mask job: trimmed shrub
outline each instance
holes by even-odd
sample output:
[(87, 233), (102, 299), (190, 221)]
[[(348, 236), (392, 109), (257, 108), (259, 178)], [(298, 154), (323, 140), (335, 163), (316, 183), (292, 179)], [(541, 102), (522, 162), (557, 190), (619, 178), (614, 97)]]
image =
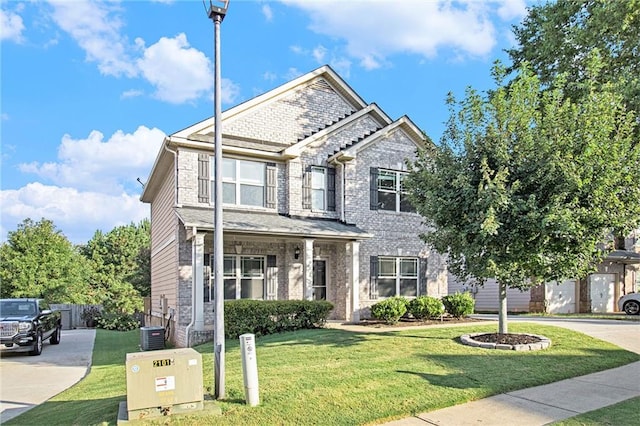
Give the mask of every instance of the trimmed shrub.
[(396, 324), (402, 316), (407, 312), (407, 300), (403, 297), (395, 296), (381, 301), (371, 306), (371, 313), (373, 318), (385, 321), (388, 324)]
[(457, 318), (461, 318), (468, 315), (473, 314), (475, 301), (469, 292), (461, 293), (457, 292), (452, 295), (443, 296), (442, 301), (446, 310), (449, 314)]
[(429, 296), (420, 296), (410, 301), (409, 300), (407, 308), (409, 313), (415, 318), (420, 320), (428, 318), (437, 318), (442, 316), (445, 311), (444, 305), (440, 299)]
[(277, 301), (243, 300), (225, 301), (225, 338), (235, 338), (246, 333), (251, 333), (258, 336), (303, 329), (323, 327), (333, 306), (329, 301), (309, 301), (299, 300)]
[(140, 327), (140, 323), (134, 315), (129, 314), (117, 313), (102, 312), (95, 318), (97, 325), (97, 327), (108, 330), (128, 331), (136, 329)]

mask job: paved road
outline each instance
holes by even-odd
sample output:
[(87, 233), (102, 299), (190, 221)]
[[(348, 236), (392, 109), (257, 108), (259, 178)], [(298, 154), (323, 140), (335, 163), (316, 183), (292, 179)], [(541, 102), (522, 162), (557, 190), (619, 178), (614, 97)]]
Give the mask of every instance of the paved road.
[(91, 363), (95, 334), (95, 329), (78, 329), (74, 330), (63, 330), (60, 345), (52, 345), (46, 341), (41, 356), (32, 356), (20, 353), (5, 353), (0, 360), (0, 423), (8, 420), (51, 398), (81, 380), (87, 373)]

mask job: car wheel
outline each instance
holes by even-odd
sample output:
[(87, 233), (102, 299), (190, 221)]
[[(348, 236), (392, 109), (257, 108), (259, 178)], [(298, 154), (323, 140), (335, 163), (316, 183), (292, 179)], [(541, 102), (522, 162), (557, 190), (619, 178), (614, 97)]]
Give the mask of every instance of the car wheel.
[(29, 354), (33, 356), (37, 356), (41, 354), (43, 346), (43, 342), (42, 333), (41, 331), (38, 331), (36, 335), (36, 341), (33, 348), (29, 353)]
[(56, 345), (60, 343), (61, 335), (61, 327), (62, 326), (58, 325), (55, 330), (50, 339), (50, 343), (54, 345)]
[(636, 301), (629, 301), (625, 303), (623, 308), (624, 308), (625, 313), (629, 315), (639, 315), (640, 313), (640, 303)]

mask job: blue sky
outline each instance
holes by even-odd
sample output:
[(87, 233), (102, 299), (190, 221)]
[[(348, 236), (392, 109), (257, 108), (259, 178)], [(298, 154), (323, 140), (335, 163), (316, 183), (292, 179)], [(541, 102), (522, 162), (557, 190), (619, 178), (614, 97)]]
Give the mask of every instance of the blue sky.
[[(0, 6), (1, 92), (1, 143), (0, 242), (26, 218), (51, 220), (70, 241), (78, 245), (89, 241), (96, 230), (108, 231), (119, 225), (137, 222), (149, 216), (149, 206), (140, 202), (141, 185), (136, 179), (146, 180), (164, 137), (213, 115), (213, 25), (207, 16), (202, 1), (65, 1), (3, 1)], [(520, 22), (526, 13), (524, 0), (485, 1), (375, 0), (345, 1), (315, 0), (253, 1), (231, 0), (221, 31), (222, 106), (223, 111), (325, 64), (330, 64), (365, 101), (375, 103), (394, 119), (406, 114), (434, 140), (440, 139), (448, 113), (444, 101), (449, 90), (461, 98), (469, 85), (482, 91), (492, 87), (490, 68), (495, 59), (507, 60), (504, 50), (514, 44), (511, 26)]]

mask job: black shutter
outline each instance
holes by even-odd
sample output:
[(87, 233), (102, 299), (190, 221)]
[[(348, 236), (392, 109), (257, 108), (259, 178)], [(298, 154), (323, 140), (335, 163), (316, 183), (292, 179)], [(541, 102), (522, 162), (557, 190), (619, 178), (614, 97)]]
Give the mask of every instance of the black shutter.
[(370, 169), (370, 210), (378, 210), (378, 168), (372, 167)]
[(336, 195), (335, 184), (336, 168), (327, 168), (327, 211), (336, 211)]
[(419, 258), (419, 281), (418, 296), (424, 295), (428, 295), (427, 292), (428, 270), (428, 258)]
[(210, 182), (209, 175), (210, 171), (209, 166), (209, 154), (198, 154), (198, 202), (203, 203), (209, 203), (210, 197)]
[(275, 163), (267, 163), (266, 168), (266, 208), (275, 209), (276, 207), (277, 194), (276, 190), (277, 186), (277, 169)]
[(378, 299), (378, 289), (377, 285), (378, 277), (378, 256), (370, 256), (370, 276), (369, 295), (370, 299)]
[(302, 192), (302, 209), (311, 209), (311, 180), (312, 176), (311, 171), (311, 166), (303, 166)]

